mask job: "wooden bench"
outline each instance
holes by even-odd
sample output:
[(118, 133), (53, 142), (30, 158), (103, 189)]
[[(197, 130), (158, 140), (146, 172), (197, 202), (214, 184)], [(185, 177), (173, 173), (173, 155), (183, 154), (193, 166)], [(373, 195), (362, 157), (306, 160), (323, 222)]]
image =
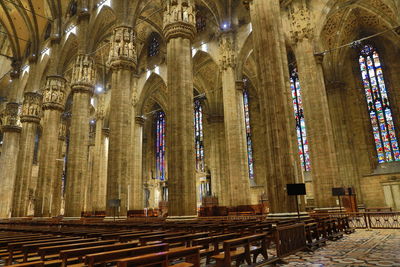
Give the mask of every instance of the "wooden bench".
[(107, 263), (114, 262), (119, 259), (138, 256), (153, 253), (157, 253), (167, 251), (169, 247), (165, 242), (160, 244), (126, 249), (111, 251), (86, 255), (85, 260), (85, 264), (90, 267), (92, 267), (97, 264), (103, 264)]
[(137, 247), (139, 243), (137, 242), (130, 242), (126, 243), (122, 243), (107, 245), (98, 246), (82, 248), (65, 250), (60, 251), (60, 258), (62, 262), (62, 266), (65, 267), (69, 263), (70, 259), (76, 260), (74, 259), (77, 258), (80, 263), (82, 261), (84, 256), (90, 254), (105, 252), (126, 249), (133, 248)]
[(211, 257), (216, 260), (216, 266), (219, 267), (227, 266), (231, 266), (233, 261), (235, 261), (238, 267), (242, 262), (246, 261), (248, 265), (252, 265), (251, 256), (253, 256), (253, 262), (256, 263), (258, 255), (262, 254), (265, 260), (267, 261), (262, 264), (269, 264), (274, 262), (278, 260), (278, 258), (269, 259), (267, 249), (269, 246), (270, 240), (267, 236), (267, 234), (258, 234), (229, 240), (223, 242), (223, 252)]
[(111, 240), (106, 240), (102, 241), (87, 242), (81, 243), (76, 243), (64, 245), (52, 246), (40, 247), (38, 251), (39, 256), (40, 254), (40, 259), (44, 261), (48, 258), (52, 258), (55, 254), (59, 255), (60, 251), (65, 250), (81, 248), (99, 246), (107, 245), (115, 243), (115, 241)]
[(152, 235), (164, 234), (167, 232), (163, 231), (157, 231), (155, 232), (148, 232), (132, 234), (120, 235), (119, 237), (119, 241), (122, 242), (128, 242), (134, 240), (138, 240), (140, 237)]
[(182, 236), (162, 238), (162, 242), (167, 243), (169, 244), (170, 248), (173, 247), (179, 247), (184, 246), (182, 247), (187, 247), (191, 246), (191, 243), (193, 239), (208, 237), (209, 233), (205, 232), (203, 233), (187, 234)]
[[(117, 261), (117, 267), (126, 267), (130, 266), (141, 267), (160, 267), (158, 266), (167, 267), (200, 267), (199, 247), (190, 247), (178, 250), (148, 254), (141, 256), (134, 257), (130, 258), (121, 259)], [(183, 258), (186, 260), (175, 263), (174, 260)]]
[(25, 263), (28, 259), (29, 255), (29, 253), (38, 253), (40, 248), (42, 247), (62, 245), (74, 244), (85, 243), (98, 240), (96, 238), (92, 238), (90, 239), (73, 239), (64, 241), (50, 242), (40, 243), (36, 243), (26, 244), (22, 246), (23, 260)]
[(140, 244), (143, 246), (152, 241), (160, 241), (164, 239), (164, 238), (182, 236), (188, 233), (180, 232), (176, 232), (174, 233), (157, 234), (153, 235), (155, 234), (140, 237), (139, 240)]
[(129, 258), (123, 259), (117, 261), (117, 267), (126, 267), (130, 266), (139, 267), (168, 267), (167, 252), (161, 252), (157, 253), (149, 254), (146, 255)]
[(20, 251), (21, 251), (21, 254), (14, 258), (20, 258), (24, 257), (24, 260), (27, 254), (35, 251), (30, 251), (29, 248), (33, 247), (37, 244), (55, 243), (56, 242), (58, 244), (64, 242), (73, 242), (79, 239), (75, 237), (65, 238), (60, 238), (54, 237), (56, 238), (48, 239), (44, 239), (31, 241), (27, 241), (11, 243), (8, 244), (8, 262), (10, 265), (13, 261), (15, 252)]
[(207, 264), (211, 261), (210, 260), (213, 255), (217, 255), (223, 249), (220, 249), (220, 244), (223, 244), (224, 241), (231, 239), (238, 238), (240, 234), (229, 233), (231, 234), (227, 234), (212, 236), (210, 237), (200, 238), (192, 240), (192, 246), (201, 246), (200, 252), (200, 256), (201, 258), (206, 257), (206, 262)]
[(31, 262), (23, 263), (11, 265), (7, 265), (5, 266), (20, 267), (42, 267), (44, 266), (44, 262), (42, 261), (35, 261)]

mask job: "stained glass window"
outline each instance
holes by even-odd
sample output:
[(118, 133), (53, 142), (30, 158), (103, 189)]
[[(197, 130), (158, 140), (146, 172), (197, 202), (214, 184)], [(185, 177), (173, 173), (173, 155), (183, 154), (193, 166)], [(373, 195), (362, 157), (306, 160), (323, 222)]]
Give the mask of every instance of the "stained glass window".
[(253, 148), (251, 132), (250, 118), (249, 101), (249, 96), (248, 85), (249, 81), (246, 77), (243, 81), (244, 81), (243, 100), (244, 104), (245, 124), (246, 132), (247, 150), (247, 154), (249, 170), (249, 177), (250, 179), (254, 179), (254, 169), (253, 152)]
[(400, 155), (397, 138), (396, 138), (394, 122), (393, 121), (391, 108), (389, 103), (388, 94), (384, 79), (382, 66), (378, 53), (374, 47), (370, 45), (364, 45), (360, 52), (359, 61), (365, 94), (373, 132), (377, 154), (379, 164), (380, 163), (396, 161), (400, 161)]
[(296, 125), (297, 138), (300, 158), (302, 165), (303, 171), (310, 171), (311, 169), (310, 161), (309, 148), (307, 137), (306, 128), (303, 109), (303, 105), (301, 93), (301, 89), (296, 67), (291, 70), (290, 82), (292, 94), (292, 98), (294, 109), (294, 113)]
[(160, 51), (160, 47), (159, 40), (157, 35), (158, 34), (152, 33), (150, 37), (150, 40), (148, 50), (148, 55), (151, 57), (156, 56), (158, 55)]
[(199, 10), (197, 10), (196, 17), (196, 26), (197, 32), (201, 32), (205, 30), (206, 28), (206, 19)]
[(162, 111), (158, 111), (156, 114), (156, 178), (160, 180), (165, 180), (165, 130), (166, 132), (165, 123), (165, 113)]
[(196, 99), (194, 102), (194, 116), (195, 138), (195, 142), (196, 164), (196, 169), (199, 171), (204, 171), (204, 154), (203, 133), (203, 116), (201, 102), (200, 100)]

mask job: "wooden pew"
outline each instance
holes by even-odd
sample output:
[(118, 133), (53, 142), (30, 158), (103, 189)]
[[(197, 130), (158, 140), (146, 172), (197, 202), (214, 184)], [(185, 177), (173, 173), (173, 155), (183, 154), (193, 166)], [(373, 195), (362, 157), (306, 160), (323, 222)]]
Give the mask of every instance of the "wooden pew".
[(29, 251), (29, 249), (24, 250), (24, 246), (26, 249), (26, 247), (30, 248), (29, 245), (35, 246), (33, 245), (37, 244), (54, 243), (71, 242), (78, 240), (78, 238), (76, 237), (63, 238), (61, 237), (53, 237), (55, 238), (47, 239), (36, 240), (30, 241), (26, 241), (11, 243), (9, 243), (7, 247), (8, 249), (8, 263), (10, 264), (12, 263), (14, 258), (14, 254), (18, 251), (22, 251), (21, 252), (20, 256), (15, 257), (20, 259), (24, 255), (34, 251)]
[(28, 260), (29, 254), (30, 253), (38, 253), (40, 248), (43, 247), (52, 246), (63, 245), (74, 244), (85, 243), (98, 240), (96, 238), (93, 238), (89, 239), (74, 239), (63, 241), (53, 242), (37, 243), (27, 244), (22, 246), (23, 258), (24, 263)]
[(44, 262), (42, 261), (33, 261), (35, 262), (30, 262), (17, 264), (11, 265), (7, 265), (5, 266), (20, 267), (42, 267), (44, 266)]
[(62, 261), (62, 267), (66, 267), (70, 259), (78, 258), (78, 261), (82, 261), (82, 259), (85, 255), (97, 253), (106, 252), (125, 249), (134, 248), (138, 246), (140, 244), (137, 242), (130, 242), (126, 243), (122, 243), (107, 245), (91, 247), (82, 248), (65, 250), (60, 251), (60, 258)]
[(174, 233), (156, 234), (149, 235), (140, 237), (139, 240), (139, 241), (141, 245), (142, 246), (146, 245), (149, 242), (156, 241), (160, 241), (164, 239), (164, 238), (182, 236), (188, 233), (180, 232), (176, 232)]
[[(167, 266), (174, 267), (200, 267), (200, 256), (199, 251), (201, 247), (195, 246), (196, 247), (182, 248), (183, 249), (169, 251), (167, 254), (167, 258), (168, 264), (173, 264)], [(174, 261), (178, 259), (181, 259), (184, 258), (184, 262), (174, 263)]]
[[(241, 263), (245, 261), (250, 265), (252, 264), (251, 257), (253, 254), (253, 260), (255, 264), (258, 255), (261, 253), (266, 261), (262, 264), (269, 264), (274, 262), (278, 260), (278, 258), (274, 258), (270, 259), (268, 257), (267, 249), (271, 240), (267, 238), (267, 234), (257, 234), (253, 235), (224, 241), (223, 246), (223, 253), (220, 253), (211, 257), (216, 260), (216, 266), (218, 267), (231, 266), (233, 261), (235, 261), (238, 267)], [(260, 243), (260, 246), (250, 246), (256, 243)]]
[(139, 267), (168, 267), (167, 252), (161, 252), (157, 253), (149, 254), (143, 256), (139, 256), (120, 260), (117, 261), (117, 267), (126, 267), (130, 266)]
[(129, 249), (125, 249), (106, 252), (91, 254), (86, 255), (85, 260), (85, 264), (90, 267), (92, 267), (97, 264), (103, 264), (111, 262), (114, 262), (119, 259), (138, 256), (153, 253), (157, 253), (169, 250), (168, 249), (168, 244), (162, 242), (161, 244), (146, 246)]
[(113, 244), (116, 242), (113, 240), (104, 240), (102, 241), (87, 242), (81, 243), (76, 243), (64, 245), (52, 246), (40, 247), (38, 251), (39, 256), (40, 254), (40, 259), (44, 261), (48, 258), (54, 257), (55, 254), (59, 255), (60, 251), (65, 250), (90, 247), (108, 245)]
[[(161, 266), (164, 267), (200, 267), (199, 247), (190, 247), (188, 248), (184, 248), (177, 250), (167, 252), (163, 252), (148, 254), (142, 256), (138, 256), (130, 258), (126, 258), (117, 260), (117, 267), (126, 267), (130, 266), (141, 267), (148, 267), (152, 266), (157, 267)], [(173, 264), (173, 260), (185, 258), (185, 261)], [(172, 262), (172, 265), (169, 264)]]
[(195, 239), (201, 238), (208, 237), (209, 233), (205, 232), (202, 233), (186, 234), (187, 235), (171, 237), (163, 238), (161, 242), (168, 243), (170, 247), (187, 247), (191, 246), (191, 241)]
[(119, 236), (119, 241), (122, 242), (128, 242), (130, 241), (139, 239), (140, 237), (152, 235), (164, 234), (167, 232), (165, 231), (158, 231), (154, 232), (147, 232), (143, 233), (131, 234), (123, 235)]
[(241, 235), (233, 233), (232, 233), (228, 234), (227, 234), (212, 236), (210, 237), (200, 238), (192, 240), (192, 246), (201, 246), (200, 252), (200, 256), (201, 258), (206, 257), (206, 261), (207, 265), (209, 263), (212, 256), (215, 255), (219, 254), (220, 250), (220, 244), (227, 240), (237, 238)]

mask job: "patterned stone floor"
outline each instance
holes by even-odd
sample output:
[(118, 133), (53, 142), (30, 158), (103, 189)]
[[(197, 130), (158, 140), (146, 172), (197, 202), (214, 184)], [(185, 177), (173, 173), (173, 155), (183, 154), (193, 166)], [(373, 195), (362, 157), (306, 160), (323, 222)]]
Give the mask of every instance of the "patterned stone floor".
[(317, 267), (328, 266), (336, 267), (359, 266), (396, 266), (400, 267), (400, 229), (398, 230), (374, 230), (370, 231), (364, 230), (358, 230), (354, 233), (350, 235), (346, 235), (341, 239), (337, 241), (328, 241), (326, 246), (319, 249), (313, 252), (300, 252), (284, 259), (286, 264), (278, 264), (275, 266), (313, 266)]

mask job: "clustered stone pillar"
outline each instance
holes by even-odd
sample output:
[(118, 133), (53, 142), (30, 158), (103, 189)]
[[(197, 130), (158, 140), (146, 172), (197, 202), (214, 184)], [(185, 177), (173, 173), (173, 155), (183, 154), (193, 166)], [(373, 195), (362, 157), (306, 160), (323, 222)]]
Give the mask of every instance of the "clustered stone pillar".
[(291, 145), (294, 128), (291, 117), (292, 113), (291, 106), (288, 105), (289, 89), (287, 81), (288, 69), (287, 63), (281, 55), (286, 54), (285, 48), (282, 43), (283, 30), (280, 13), (280, 0), (246, 0), (249, 4), (252, 24), (253, 28), (253, 38), (258, 67), (258, 73), (260, 84), (260, 102), (263, 118), (267, 125), (265, 133), (266, 173), (266, 178), (270, 209), (270, 213), (280, 213), (284, 212), (295, 211), (295, 199), (287, 196), (286, 188), (286, 184), (295, 182), (296, 178), (296, 164)]
[[(61, 179), (58, 172), (59, 149), (58, 144), (60, 122), (61, 120), (61, 114), (64, 109), (64, 105), (66, 96), (66, 82), (64, 78), (60, 76), (48, 76), (47, 78), (45, 87), (43, 91), (43, 128), (40, 147), (39, 172), (38, 181), (35, 194), (35, 210), (34, 214), (36, 217), (55, 216), (59, 215), (60, 211), (61, 199), (60, 193), (61, 189)], [(50, 207), (52, 207), (53, 212), (51, 212)]]
[(226, 177), (227, 172), (225, 171), (227, 163), (226, 152), (225, 132), (224, 125), (224, 119), (223, 115), (211, 115), (208, 119), (210, 130), (211, 138), (210, 155), (211, 183), (212, 194), (218, 197), (218, 202), (219, 206), (229, 206), (230, 195), (228, 195), (229, 191), (225, 189), (229, 186), (228, 180)]
[(109, 216), (113, 215), (114, 209), (110, 204), (110, 200), (120, 199), (120, 206), (119, 215), (126, 215), (128, 203), (128, 183), (132, 175), (133, 154), (128, 149), (133, 141), (132, 124), (132, 118), (126, 114), (131, 114), (132, 105), (131, 104), (131, 76), (136, 67), (137, 61), (135, 42), (135, 35), (133, 29), (127, 26), (119, 26), (114, 29), (109, 56), (109, 63), (112, 69), (111, 94), (109, 120), (110, 135), (109, 140), (110, 144), (109, 149), (107, 187), (107, 207), (106, 211)]
[(144, 202), (143, 198), (144, 192), (142, 172), (142, 168), (143, 138), (143, 127), (145, 120), (142, 116), (138, 116), (135, 118), (134, 137), (134, 168), (133, 179), (131, 184), (130, 209), (136, 210), (140, 210), (144, 208)]
[(294, 1), (290, 9), (292, 30), (291, 32), (298, 69), (298, 73), (301, 86), (305, 120), (307, 128), (307, 136), (310, 149), (311, 171), (313, 182), (315, 204), (319, 207), (329, 207), (336, 206), (336, 200), (331, 193), (332, 188), (337, 184), (336, 180), (339, 179), (339, 175), (332, 124), (322, 69), (323, 55), (314, 56), (313, 34), (314, 26), (313, 28), (310, 12), (303, 4), (298, 1)]
[(0, 204), (0, 218), (8, 218), (11, 214), (12, 196), (14, 188), (17, 166), (17, 160), (21, 129), (19, 119), (19, 103), (8, 102), (6, 107), (2, 129), (3, 133), (3, 139), (2, 152), (0, 158)]
[(250, 188), (248, 168), (246, 155), (246, 145), (244, 117), (243, 98), (243, 87), (236, 83), (235, 75), (236, 59), (234, 44), (234, 37), (232, 33), (226, 33), (221, 36), (220, 43), (220, 68), (222, 75), (222, 84), (224, 112), (225, 138), (226, 146), (227, 168), (227, 175), (224, 179), (228, 179), (227, 187), (222, 189), (228, 191), (229, 199), (229, 206), (233, 206), (246, 205), (250, 204)]
[(87, 179), (88, 146), (89, 144), (89, 125), (90, 103), (90, 99), (93, 93), (95, 78), (94, 63), (92, 58), (87, 55), (78, 55), (73, 68), (71, 80), (71, 85), (73, 98), (72, 109), (72, 114), (70, 128), (70, 132), (67, 170), (68, 168), (66, 185), (65, 216), (70, 217), (79, 217), (83, 208), (85, 184), (85, 179)]
[(91, 209), (94, 213), (99, 212), (104, 212), (106, 207), (105, 203), (106, 199), (107, 175), (107, 160), (106, 134), (104, 128), (105, 109), (104, 96), (103, 94), (99, 99), (96, 112), (96, 123), (95, 146), (95, 152), (93, 166), (91, 194), (92, 200), (92, 209)]
[(191, 49), (196, 30), (195, 23), (195, 5), (193, 0), (167, 0), (164, 15), (164, 27), (163, 31), (167, 42), (167, 66), (169, 66), (167, 76), (168, 97), (169, 103), (166, 119), (168, 168), (168, 213), (171, 218), (190, 216), (196, 216), (197, 212), (196, 207), (195, 159), (194, 142), (193, 107), (193, 70)]
[(13, 201), (12, 217), (20, 217), (27, 216), (29, 197), (29, 190), (32, 174), (32, 167), (34, 154), (35, 138), (40, 121), (42, 96), (41, 94), (34, 92), (26, 92), (24, 95), (24, 100), (21, 113), (21, 120), (22, 127), (19, 152), (18, 156), (16, 177), (14, 190)]

